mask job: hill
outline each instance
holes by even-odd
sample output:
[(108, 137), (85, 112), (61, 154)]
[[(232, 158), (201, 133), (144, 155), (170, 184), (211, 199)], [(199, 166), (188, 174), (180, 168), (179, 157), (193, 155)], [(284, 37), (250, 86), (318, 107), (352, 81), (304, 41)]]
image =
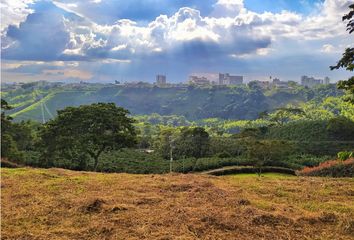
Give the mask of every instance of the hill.
[(188, 174), (150, 175), (110, 174), (79, 172), (57, 169), (46, 170), (26, 168), (11, 169), (1, 168), (1, 186), (2, 190), (1, 201), (2, 212), (1, 233), (3, 239), (352, 239), (354, 232), (353, 179), (309, 178), (269, 174), (261, 178), (250, 175), (224, 176), (220, 177)]
[(329, 96), (339, 96), (343, 94), (335, 85), (322, 85), (313, 89), (306, 88), (297, 85), (287, 89), (262, 89), (256, 86), (208, 86), (200, 87), (188, 85), (178, 85), (167, 87), (159, 87), (149, 84), (122, 85), (106, 84), (64, 84), (41, 82), (26, 84), (17, 87), (9, 86), (3, 87), (2, 96), (14, 109), (9, 112), (17, 121), (29, 119), (43, 121), (42, 111), (44, 115), (44, 119), (47, 120), (56, 114), (57, 110), (70, 106), (75, 106), (97, 102), (112, 102), (127, 109), (134, 115), (148, 115), (154, 113), (162, 115), (180, 115), (189, 120), (197, 120), (207, 118), (236, 119), (256, 119), (261, 111), (270, 110), (290, 104), (297, 105), (311, 100), (320, 101)]

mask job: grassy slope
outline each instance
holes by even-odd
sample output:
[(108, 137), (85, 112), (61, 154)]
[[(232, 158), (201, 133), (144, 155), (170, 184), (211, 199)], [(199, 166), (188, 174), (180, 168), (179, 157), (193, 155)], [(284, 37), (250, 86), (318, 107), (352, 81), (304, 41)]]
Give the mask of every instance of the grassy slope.
[[(12, 114), (11, 115), (15, 120), (19, 120), (32, 119), (37, 121), (41, 121), (42, 119), (41, 107), (41, 103), (45, 103), (48, 109), (52, 115), (56, 116), (56, 111), (64, 108), (68, 106), (76, 106), (82, 104), (87, 104), (97, 102), (97, 98), (93, 99), (87, 96), (91, 92), (77, 91), (65, 91), (61, 92), (53, 92), (48, 94), (47, 96), (40, 100), (19, 111)], [(50, 114), (44, 108), (45, 119), (49, 120)]]
[(148, 175), (108, 174), (77, 172), (59, 169), (42, 170), (38, 169), (18, 169), (1, 169), (2, 177), (2, 212), (1, 231), (3, 239), (352, 239), (350, 234), (354, 234), (354, 191), (354, 179), (300, 178), (270, 174), (260, 179), (252, 175), (245, 175), (218, 177), (198, 175)]

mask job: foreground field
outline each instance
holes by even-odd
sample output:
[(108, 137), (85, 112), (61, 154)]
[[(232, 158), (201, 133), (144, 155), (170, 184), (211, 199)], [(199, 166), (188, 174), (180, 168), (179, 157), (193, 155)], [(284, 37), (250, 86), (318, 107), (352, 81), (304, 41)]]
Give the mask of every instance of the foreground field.
[(40, 169), (8, 169), (1, 169), (2, 208), (1, 231), (2, 239), (214, 239), (353, 239), (354, 231), (354, 179), (303, 178), (281, 175), (267, 174), (260, 179), (253, 174), (218, 177), (203, 175), (148, 175), (108, 174), (77, 172), (59, 169), (44, 170)]

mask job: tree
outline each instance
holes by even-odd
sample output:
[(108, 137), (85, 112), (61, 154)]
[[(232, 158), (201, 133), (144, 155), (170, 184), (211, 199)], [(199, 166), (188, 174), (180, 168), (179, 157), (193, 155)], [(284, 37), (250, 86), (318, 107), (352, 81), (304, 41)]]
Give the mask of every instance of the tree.
[(1, 109), (5, 110), (9, 110), (13, 108), (8, 104), (8, 102), (6, 100), (2, 99), (1, 100)]
[[(353, 71), (354, 69), (354, 48), (348, 47), (343, 54), (342, 58), (338, 61), (336, 65), (329, 68), (332, 70), (342, 68), (344, 68), (349, 71)], [(348, 91), (349, 95), (348, 101), (354, 104), (354, 75), (347, 80), (339, 81), (337, 85), (339, 89), (342, 89)], [(347, 26), (347, 30), (350, 34), (354, 32), (354, 4), (352, 4), (348, 7), (351, 9), (350, 12), (342, 17), (342, 21), (348, 21)]]
[(3, 136), (3, 134), (7, 133), (12, 123), (11, 122), (12, 118), (10, 117), (5, 115), (5, 111), (8, 110), (12, 109), (12, 108), (5, 99), (1, 99), (1, 136)]
[(288, 143), (284, 141), (272, 140), (266, 140), (262, 141), (250, 141), (248, 144), (247, 154), (249, 159), (253, 162), (253, 166), (258, 170), (257, 172), (260, 177), (263, 167), (267, 165), (277, 165), (278, 162), (282, 160), (282, 158), (287, 157), (293, 150), (293, 146)]
[(178, 154), (184, 157), (191, 157), (200, 158), (206, 156), (209, 152), (210, 142), (209, 135), (205, 130), (203, 127), (184, 127), (186, 128), (182, 128), (179, 138), (177, 139), (175, 143), (176, 147), (176, 154)]
[(5, 115), (5, 110), (9, 110), (13, 108), (8, 104), (6, 100), (2, 99), (1, 100), (1, 157), (7, 158), (11, 160), (14, 160), (18, 161), (22, 158), (22, 154), (21, 153), (18, 149), (17, 145), (12, 135), (16, 131), (13, 131), (13, 126), (15, 125), (11, 122), (12, 118), (8, 116)]
[[(154, 143), (154, 149), (165, 159), (170, 159), (171, 141), (177, 139), (178, 137), (177, 129), (172, 127), (170, 127), (160, 126), (159, 134)], [(174, 153), (174, 158), (176, 158), (175, 154)]]
[(327, 130), (331, 138), (335, 140), (348, 141), (353, 141), (354, 139), (354, 122), (349, 119), (342, 116), (341, 116), (330, 119), (327, 126)]
[(259, 114), (260, 118), (267, 119), (272, 122), (276, 123), (278, 125), (282, 125), (285, 123), (289, 122), (293, 117), (298, 116), (304, 115), (304, 111), (302, 109), (298, 108), (279, 108), (274, 112), (272, 113), (262, 112)]
[(45, 149), (46, 157), (53, 157), (53, 153), (57, 153), (58, 155), (67, 159), (72, 156), (80, 161), (79, 165), (83, 165), (87, 156), (94, 160), (93, 168), (96, 172), (101, 153), (108, 150), (115, 149), (119, 149), (133, 146), (136, 142), (136, 133), (133, 124), (134, 120), (126, 115), (130, 113), (121, 107), (117, 107), (114, 103), (95, 103), (97, 104), (85, 105), (77, 107), (68, 107), (63, 110), (58, 111), (58, 116), (54, 119), (46, 123), (41, 135)]
[(264, 138), (268, 131), (270, 126), (273, 126), (271, 125), (267, 126), (255, 127), (244, 128), (239, 134), (235, 134), (234, 137), (238, 138), (259, 139)]
[(248, 83), (248, 85), (249, 89), (257, 91), (261, 91), (262, 89), (259, 85), (257, 81), (252, 81)]

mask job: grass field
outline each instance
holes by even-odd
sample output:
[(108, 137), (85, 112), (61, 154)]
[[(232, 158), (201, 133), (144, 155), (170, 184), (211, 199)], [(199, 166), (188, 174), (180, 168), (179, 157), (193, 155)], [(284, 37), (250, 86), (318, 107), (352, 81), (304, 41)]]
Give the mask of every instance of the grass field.
[(143, 175), (77, 172), (59, 169), (34, 169), (26, 168), (10, 169), (2, 168), (1, 199), (2, 214), (1, 229), (2, 239), (214, 239), (353, 239), (354, 229), (354, 179), (338, 179), (299, 177), (276, 174), (266, 174), (260, 178), (253, 174), (245, 174), (219, 177), (193, 174)]

